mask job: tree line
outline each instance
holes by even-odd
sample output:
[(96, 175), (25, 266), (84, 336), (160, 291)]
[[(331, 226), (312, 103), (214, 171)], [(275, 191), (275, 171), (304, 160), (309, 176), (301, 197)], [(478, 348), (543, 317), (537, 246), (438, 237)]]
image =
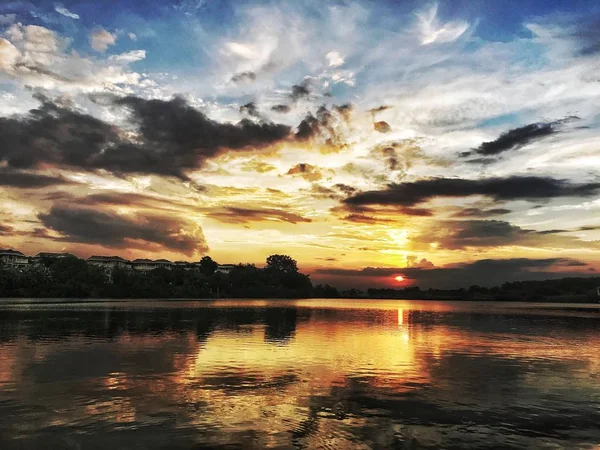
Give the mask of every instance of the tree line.
[(22, 268), (10, 267), (0, 267), (0, 297), (99, 298), (251, 298), (301, 298), (312, 297), (313, 287), (309, 276), (299, 272), (296, 261), (287, 255), (272, 255), (267, 258), (265, 267), (259, 268), (252, 264), (240, 264), (233, 267), (228, 274), (217, 271), (218, 264), (206, 255), (195, 268), (174, 267), (170, 268), (157, 268), (147, 273), (120, 267), (108, 270), (72, 256), (57, 258), (43, 258), (37, 263)]
[(596, 290), (600, 283), (600, 278), (566, 278), (555, 280), (512, 282), (489, 288), (474, 285), (467, 288), (442, 290), (438, 289), (421, 290), (417, 285), (402, 289), (372, 288), (365, 291), (355, 289), (341, 290), (326, 284), (313, 286), (309, 276), (299, 272), (296, 261), (289, 256), (276, 254), (268, 257), (263, 269), (251, 264), (240, 264), (233, 267), (229, 273), (223, 273), (217, 270), (218, 264), (208, 256), (203, 257), (199, 264), (192, 268), (175, 267), (169, 268), (157, 268), (148, 272), (143, 272), (117, 267), (109, 271), (73, 256), (57, 258), (42, 258), (38, 263), (19, 268), (0, 265), (0, 297), (93, 298), (355, 298), (459, 300), (494, 301), (545, 301), (578, 302), (599, 301)]

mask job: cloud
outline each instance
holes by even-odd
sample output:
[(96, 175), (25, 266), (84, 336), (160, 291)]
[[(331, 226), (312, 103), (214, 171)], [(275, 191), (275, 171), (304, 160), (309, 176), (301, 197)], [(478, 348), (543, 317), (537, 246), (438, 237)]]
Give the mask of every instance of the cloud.
[(148, 162), (152, 171), (161, 172), (160, 166), (169, 166), (165, 171), (181, 176), (182, 170), (200, 167), (205, 159), (218, 155), (226, 149), (235, 150), (260, 147), (284, 140), (289, 135), (290, 127), (270, 122), (255, 123), (245, 118), (237, 124), (221, 123), (212, 120), (179, 97), (169, 101), (157, 100), (147, 100), (136, 97), (127, 97), (116, 100), (116, 104), (130, 108), (132, 122), (138, 126), (138, 131), (143, 141), (142, 149), (146, 150), (145, 154), (130, 155), (131, 160), (123, 161), (120, 153), (109, 151), (105, 152), (107, 162), (114, 162), (118, 169), (124, 161), (130, 170), (134, 170)]
[(271, 107), (271, 110), (280, 113), (288, 113), (291, 109), (291, 107), (287, 105), (283, 104), (278, 104)]
[(318, 181), (322, 179), (323, 175), (319, 168), (310, 164), (304, 163), (299, 163), (289, 169), (286, 175), (297, 175), (303, 178), (308, 181)]
[(434, 268), (434, 264), (426, 259), (427, 258), (422, 258), (420, 261), (416, 255), (408, 255), (406, 258), (407, 264), (407, 268), (413, 268), (430, 269)]
[[(452, 220), (448, 221), (437, 221), (431, 226), (422, 230), (419, 234), (412, 236), (411, 240), (416, 243), (436, 243), (438, 249), (459, 250), (469, 248), (517, 246), (536, 248), (557, 248), (564, 249), (589, 248), (600, 249), (600, 241), (583, 241), (576, 237), (566, 236), (552, 236), (546, 231), (539, 231), (522, 228), (504, 221), (494, 220), (465, 220), (457, 221)], [(556, 230), (552, 230), (553, 234)]]
[(340, 66), (344, 64), (344, 58), (340, 53), (336, 51), (332, 51), (332, 52), (327, 53), (326, 58), (328, 62), (329, 67), (336, 67)]
[(472, 217), (483, 218), (493, 216), (509, 214), (513, 211), (505, 208), (498, 208), (484, 209), (472, 207), (473, 208), (466, 208), (462, 209), (453, 215), (453, 217), (462, 218), (467, 218)]
[(351, 131), (349, 124), (353, 107), (349, 104), (339, 105), (341, 106), (333, 105), (330, 110), (325, 106), (319, 107), (315, 115), (308, 113), (298, 126), (295, 134), (295, 138), (300, 141), (313, 140), (316, 145), (320, 144), (334, 150), (341, 150), (347, 146), (347, 136)]
[(53, 230), (61, 235), (57, 240), (76, 243), (94, 244), (114, 248), (146, 248), (153, 245), (168, 250), (176, 251), (188, 255), (199, 253), (205, 253), (208, 249), (201, 228), (196, 224), (168, 217), (145, 214), (120, 214), (110, 211), (104, 211), (69, 205), (54, 205), (49, 212), (39, 214), (39, 218), (44, 226)]
[(250, 172), (265, 173), (270, 172), (276, 170), (276, 167), (271, 164), (253, 159), (242, 164), (241, 170), (245, 172)]
[(248, 114), (249, 116), (256, 117), (260, 117), (260, 114), (257, 107), (255, 102), (249, 102), (239, 107), (240, 111), (240, 112)]
[(111, 55), (108, 60), (116, 62), (129, 64), (135, 62), (140, 61), (146, 58), (146, 50), (133, 50), (128, 52), (127, 52), (116, 55)]
[[(78, 51), (69, 51), (71, 41), (44, 27), (33, 25), (24, 25), (16, 22), (5, 33), (6, 38), (0, 38), (0, 70), (20, 84), (50, 90), (57, 89), (70, 92), (79, 90), (88, 91), (108, 91), (119, 92), (134, 86), (140, 87), (152, 83), (139, 74), (128, 71), (125, 67), (128, 61), (111, 59), (104, 61), (83, 57)], [(129, 55), (129, 60), (134, 56), (139, 57), (139, 53)]]
[(392, 108), (391, 106), (387, 105), (380, 105), (382, 106), (375, 107), (368, 110), (369, 113), (375, 114), (379, 112), (383, 112), (384, 111)]
[(16, 14), (0, 14), (0, 25), (10, 25), (16, 22)]
[(361, 214), (354, 213), (344, 216), (342, 220), (355, 223), (372, 225), (377, 224), (387, 224), (394, 223), (395, 220), (387, 218), (377, 217)]
[(437, 15), (438, 8), (437, 4), (430, 8), (427, 12), (423, 13), (417, 15), (419, 22), (419, 30), (421, 34), (421, 45), (439, 44), (453, 42), (465, 33), (469, 27), (469, 23), (462, 21), (449, 22), (442, 24), (438, 22)]
[(541, 231), (538, 233), (543, 234), (554, 234), (571, 233), (578, 232), (593, 231), (600, 230), (600, 225), (596, 225), (598, 226), (582, 226), (572, 229), (553, 229)]
[(231, 82), (236, 83), (241, 83), (246, 82), (246, 83), (255, 81), (257, 77), (255, 72), (251, 71), (244, 71), (246, 72), (241, 72), (234, 74), (231, 78)]
[(266, 222), (270, 221), (285, 222), (293, 224), (302, 223), (310, 223), (312, 220), (295, 213), (279, 209), (269, 208), (258, 208), (230, 207), (225, 207), (217, 208), (209, 213), (207, 216), (225, 223), (239, 224), (241, 223)]
[(309, 97), (311, 92), (309, 86), (309, 80), (304, 80), (302, 83), (292, 86), (292, 90), (290, 96), (291, 100), (295, 102), (301, 99)]
[(61, 5), (56, 5), (55, 7), (55, 11), (64, 16), (67, 17), (78, 20), (81, 17), (77, 14), (73, 13), (70, 11), (65, 7)]
[(600, 182), (592, 183), (574, 183), (549, 177), (531, 176), (511, 176), (504, 178), (487, 178), (476, 180), (471, 180), (455, 178), (433, 178), (398, 184), (390, 184), (386, 189), (362, 192), (343, 201), (348, 205), (389, 205), (412, 206), (437, 198), (457, 198), (475, 196), (487, 197), (497, 201), (516, 200), (538, 201), (561, 197), (590, 197), (600, 192)]
[(447, 289), (451, 288), (468, 287), (472, 285), (489, 286), (500, 285), (507, 281), (537, 280), (554, 279), (570, 276), (585, 276), (585, 272), (580, 271), (588, 264), (577, 260), (565, 258), (530, 259), (528, 258), (510, 258), (506, 259), (485, 259), (472, 262), (449, 264), (442, 267), (409, 267), (405, 268), (397, 267), (366, 267), (362, 269), (351, 269), (321, 268), (316, 270), (313, 278), (328, 279), (333, 283), (345, 280), (346, 284), (362, 287), (379, 287), (383, 284), (389, 286), (392, 277), (401, 275), (422, 288), (440, 288)]
[(0, 169), (0, 186), (5, 187), (10, 187), (28, 189), (32, 189), (45, 188), (53, 186), (75, 184), (77, 184), (61, 176), (48, 175), (40, 173), (33, 172), (13, 171), (5, 169)]
[(100, 28), (90, 32), (89, 37), (89, 42), (91, 47), (98, 52), (103, 53), (109, 48), (107, 47), (114, 45), (116, 42), (117, 38), (116, 34), (112, 34), (104, 29)]
[[(483, 156), (494, 156), (509, 150), (517, 149), (526, 145), (536, 140), (549, 136), (558, 132), (558, 126), (564, 123), (568, 120), (576, 120), (576, 117), (573, 116), (566, 119), (552, 122), (543, 122), (530, 124), (525, 126), (512, 129), (502, 134), (495, 140), (482, 143), (479, 147), (474, 150), (474, 153)], [(462, 156), (469, 156), (472, 152), (467, 152)]]
[(392, 130), (390, 126), (387, 122), (383, 121), (378, 121), (373, 123), (373, 127), (375, 131), (377, 131), (381, 133), (387, 133)]
[(180, 98), (169, 100), (148, 100), (133, 96), (114, 99), (115, 105), (129, 110), (129, 127), (135, 127), (137, 135), (130, 137), (115, 126), (94, 117), (44, 99), (42, 105), (25, 116), (19, 116), (0, 118), (0, 139), (5, 144), (0, 149), (0, 162), (12, 168), (23, 169), (35, 168), (47, 164), (60, 167), (70, 167), (93, 171), (102, 169), (115, 173), (140, 173), (166, 175), (187, 179), (185, 172), (202, 166), (207, 159), (226, 151), (261, 147), (286, 139), (290, 132), (290, 127), (267, 122), (257, 123), (245, 119), (237, 124), (221, 123), (210, 119)]

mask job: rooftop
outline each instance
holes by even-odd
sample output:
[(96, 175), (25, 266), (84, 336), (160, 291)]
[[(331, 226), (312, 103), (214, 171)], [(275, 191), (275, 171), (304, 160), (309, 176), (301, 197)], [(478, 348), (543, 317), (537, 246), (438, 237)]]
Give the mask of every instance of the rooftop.
[(88, 260), (109, 261), (113, 261), (128, 262), (128, 261), (118, 256), (101, 256), (95, 255), (90, 257), (89, 256)]
[(24, 254), (16, 250), (10, 249), (0, 249), (0, 254), (6, 255), (25, 256)]

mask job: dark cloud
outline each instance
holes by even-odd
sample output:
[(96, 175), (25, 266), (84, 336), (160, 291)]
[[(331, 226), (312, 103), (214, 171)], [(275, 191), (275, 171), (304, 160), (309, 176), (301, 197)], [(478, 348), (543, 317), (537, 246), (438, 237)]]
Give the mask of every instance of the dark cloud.
[(600, 241), (582, 241), (576, 237), (564, 236), (549, 236), (562, 230), (540, 231), (522, 228), (504, 221), (494, 220), (458, 220), (456, 221), (439, 221), (429, 228), (424, 230), (420, 235), (414, 235), (412, 239), (418, 243), (427, 243), (436, 242), (440, 249), (458, 250), (467, 248), (488, 247), (518, 246), (540, 248), (600, 248)]
[(368, 110), (368, 112), (373, 113), (373, 114), (376, 113), (384, 111), (392, 108), (392, 106), (386, 105), (380, 105), (382, 106), (375, 107)]
[(77, 243), (95, 244), (115, 248), (147, 248), (153, 245), (165, 249), (180, 252), (187, 255), (206, 252), (208, 249), (201, 230), (197, 225), (172, 218), (163, 216), (139, 214), (131, 215), (121, 215), (114, 212), (66, 205), (54, 205), (49, 212), (40, 214), (39, 218), (44, 226), (55, 231), (62, 236), (56, 240)]
[(428, 263), (421, 267), (392, 268), (384, 267), (368, 267), (356, 270), (348, 269), (322, 268), (317, 270), (313, 278), (340, 284), (345, 278), (346, 284), (364, 288), (369, 287), (378, 287), (389, 284), (388, 280), (394, 276), (401, 275), (422, 288), (453, 288), (466, 287), (476, 284), (482, 286), (488, 286), (499, 285), (507, 281), (539, 280), (560, 278), (568, 276), (581, 276), (585, 273), (574, 269), (588, 267), (584, 262), (566, 258), (531, 259), (527, 258), (513, 258), (509, 259), (487, 259), (471, 262), (447, 265), (443, 267), (431, 267)]
[(301, 223), (310, 223), (312, 220), (284, 210), (271, 208), (255, 208), (233, 207), (222, 207), (210, 212), (208, 216), (222, 222), (235, 224), (242, 223), (260, 222), (278, 220), (276, 221), (286, 222), (294, 224)]
[(251, 71), (247, 71), (243, 72), (240, 72), (233, 75), (230, 81), (237, 84), (242, 83), (249, 83), (255, 81), (257, 77), (256, 73)]
[(291, 107), (287, 105), (283, 104), (278, 104), (271, 107), (271, 110), (280, 113), (288, 113), (291, 109)]
[[(14, 232), (14, 228), (11, 226), (4, 224), (0, 223), (0, 236), (11, 236)], [(0, 246), (0, 248), (4, 248), (5, 247)]]
[(260, 117), (260, 114), (255, 103), (256, 102), (250, 102), (245, 104), (240, 107), (240, 112), (247, 114), (250, 116), (255, 117)]
[[(405, 177), (413, 166), (417, 164), (423, 164), (444, 167), (450, 164), (445, 160), (429, 156), (425, 153), (414, 139), (407, 139), (405, 140), (393, 141), (380, 144), (371, 149), (370, 156), (384, 163), (387, 169), (396, 181)], [(381, 178), (381, 172), (376, 174), (370, 174)], [(389, 177), (384, 176), (387, 182)], [(366, 172), (363, 176), (369, 176)]]
[(130, 115), (130, 124), (136, 127), (139, 134), (134, 140), (130, 140), (116, 127), (91, 116), (61, 105), (45, 100), (39, 108), (31, 110), (26, 117), (0, 117), (0, 162), (12, 169), (27, 169), (47, 165), (72, 167), (92, 171), (103, 169), (117, 174), (130, 173), (140, 173), (166, 175), (187, 179), (185, 172), (202, 166), (205, 160), (228, 150), (240, 150), (265, 146), (288, 137), (291, 129), (287, 126), (262, 121), (258, 123), (245, 119), (236, 124), (222, 123), (212, 120), (180, 98), (169, 100), (148, 100), (131, 96), (114, 100), (114, 105), (129, 109)]
[(335, 188), (346, 195), (351, 195), (356, 192), (356, 188), (352, 186), (341, 183), (338, 183), (334, 185), (334, 189)]
[(342, 127), (348, 123), (352, 109), (350, 104), (339, 105), (333, 105), (330, 110), (324, 105), (318, 108), (315, 115), (308, 113), (298, 126), (295, 134), (295, 138), (300, 141), (319, 138), (328, 146), (340, 149), (345, 146), (345, 140)]
[(447, 178), (440, 178), (424, 179), (412, 182), (388, 185), (386, 189), (362, 192), (345, 199), (344, 203), (350, 206), (361, 205), (387, 205), (412, 206), (436, 198), (443, 198), (481, 196), (498, 201), (517, 200), (537, 201), (560, 197), (587, 197), (595, 195), (600, 191), (600, 182), (590, 183), (574, 183), (549, 177), (527, 176), (512, 176), (505, 178), (490, 178), (474, 180)]
[(383, 121), (378, 121), (373, 123), (373, 127), (375, 131), (377, 131), (381, 133), (386, 133), (392, 130), (390, 126), (387, 122)]
[(304, 163), (299, 163), (289, 169), (286, 175), (297, 175), (303, 178), (308, 181), (317, 181), (323, 179), (323, 174), (319, 168), (310, 164)]
[(0, 186), (7, 187), (12, 187), (28, 189), (44, 188), (51, 186), (77, 184), (61, 176), (46, 175), (41, 173), (17, 171), (4, 169), (0, 169)]
[(215, 156), (225, 149), (240, 149), (261, 146), (282, 140), (288, 136), (290, 130), (288, 126), (265, 122), (257, 123), (244, 119), (237, 124), (221, 123), (209, 119), (201, 112), (187, 104), (184, 99), (178, 98), (169, 101), (157, 100), (146, 100), (136, 97), (125, 97), (115, 102), (131, 109), (133, 123), (137, 125), (144, 142), (145, 154), (138, 154), (125, 163), (118, 153), (107, 151), (105, 158), (110, 169), (110, 162), (115, 162), (118, 168), (123, 165), (132, 170), (148, 161), (155, 172), (158, 168), (154, 164), (175, 168), (181, 173), (181, 169), (191, 169), (200, 166), (205, 159)]
[(343, 216), (343, 220), (349, 222), (365, 224), (387, 224), (395, 222), (393, 219), (371, 216), (363, 214), (354, 214), (350, 214), (344, 217)]
[(575, 116), (571, 116), (561, 120), (550, 122), (544, 122), (529, 124), (525, 126), (512, 129), (503, 133), (496, 139), (492, 141), (484, 142), (472, 152), (465, 152), (460, 155), (464, 157), (469, 156), (473, 153), (484, 157), (495, 156), (506, 151), (517, 149), (534, 141), (559, 132), (559, 126), (568, 121), (579, 119)]
[(472, 217), (483, 218), (493, 216), (510, 214), (512, 211), (508, 209), (502, 208), (496, 208), (484, 209), (472, 207), (473, 208), (465, 208), (459, 211), (453, 215), (453, 217), (462, 218), (467, 218)]
[(298, 84), (292, 86), (292, 90), (290, 95), (290, 99), (295, 102), (301, 99), (309, 97), (311, 92), (309, 86), (309, 80), (305, 80)]
[(593, 231), (600, 230), (600, 225), (596, 225), (598, 226), (583, 226), (573, 229), (556, 229), (546, 230), (539, 232), (542, 234), (554, 234), (571, 233), (576, 232)]

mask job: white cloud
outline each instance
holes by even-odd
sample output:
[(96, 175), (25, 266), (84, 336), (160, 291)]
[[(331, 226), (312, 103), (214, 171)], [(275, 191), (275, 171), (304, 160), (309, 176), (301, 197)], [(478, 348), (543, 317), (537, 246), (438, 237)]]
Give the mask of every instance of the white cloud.
[(104, 29), (98, 29), (90, 32), (89, 38), (90, 46), (95, 50), (102, 53), (106, 51), (108, 47), (114, 45), (116, 42), (117, 36), (111, 33)]
[(16, 14), (0, 14), (0, 25), (9, 25), (15, 22), (16, 20)]
[(331, 67), (337, 67), (343, 65), (345, 61), (343, 57), (340, 53), (336, 51), (332, 51), (327, 54), (326, 57), (328, 61), (328, 65)]
[(0, 38), (0, 71), (8, 71), (12, 69), (21, 56), (20, 51), (10, 42), (4, 38)]
[(137, 73), (127, 70), (126, 64), (143, 59), (145, 55), (145, 50), (136, 50), (102, 60), (87, 58), (70, 49), (70, 40), (62, 37), (47, 28), (31, 25), (24, 26), (19, 23), (10, 27), (5, 33), (6, 38), (0, 38), (0, 72), (7, 75), (19, 84), (64, 92), (88, 92), (105, 90), (125, 94), (130, 93), (133, 87), (140, 89), (155, 88), (149, 80)]
[(427, 45), (435, 43), (446, 43), (453, 42), (465, 33), (469, 27), (468, 23), (463, 21), (449, 22), (442, 24), (441, 25), (437, 19), (437, 4), (429, 9), (426, 13), (422, 13), (417, 15), (419, 22), (421, 37), (421, 45)]
[(131, 32), (130, 33), (129, 31), (128, 36), (131, 40), (136, 41), (137, 39), (137, 35), (135, 33)]
[(55, 11), (64, 16), (67, 17), (74, 19), (80, 19), (80, 16), (70, 11), (65, 7), (61, 5), (56, 5), (55, 7)]
[(128, 52), (127, 52), (116, 55), (112, 55), (108, 58), (111, 61), (123, 63), (131, 63), (135, 62), (140, 61), (146, 58), (146, 50), (133, 50)]

